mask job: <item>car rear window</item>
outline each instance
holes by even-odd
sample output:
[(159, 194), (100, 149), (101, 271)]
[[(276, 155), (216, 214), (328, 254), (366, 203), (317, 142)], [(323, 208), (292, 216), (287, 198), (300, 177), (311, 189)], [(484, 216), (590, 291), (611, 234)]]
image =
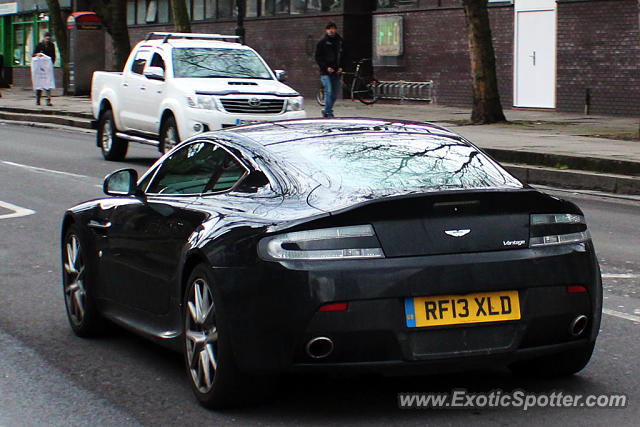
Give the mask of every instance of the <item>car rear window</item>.
[(351, 189), (375, 192), (390, 190), (417, 190), (436, 191), (448, 189), (522, 188), (522, 184), (499, 165), (472, 146), (458, 140), (423, 134), (401, 133), (362, 133), (356, 134), (302, 139), (268, 146), (279, 157), (322, 184), (335, 189)]

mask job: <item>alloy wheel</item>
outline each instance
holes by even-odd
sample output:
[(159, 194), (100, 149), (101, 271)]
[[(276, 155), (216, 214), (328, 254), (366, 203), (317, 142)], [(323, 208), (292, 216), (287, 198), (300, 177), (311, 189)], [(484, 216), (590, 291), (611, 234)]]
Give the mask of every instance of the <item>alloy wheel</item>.
[(208, 393), (212, 388), (217, 365), (217, 351), (218, 333), (216, 325), (215, 312), (211, 290), (205, 280), (198, 277), (193, 283), (190, 289), (187, 301), (185, 327), (185, 341), (188, 367), (193, 383), (200, 393)]
[(111, 122), (110, 120), (105, 120), (103, 125), (102, 134), (102, 147), (105, 152), (110, 152), (113, 141), (113, 136)]
[(175, 127), (170, 125), (167, 129), (166, 134), (164, 140), (164, 148), (165, 152), (169, 151), (178, 143), (177, 139), (177, 132)]
[(80, 325), (84, 319), (86, 311), (86, 292), (84, 283), (85, 269), (81, 246), (78, 237), (74, 234), (70, 234), (66, 244), (64, 269), (65, 273), (65, 282), (64, 287), (65, 301), (68, 313), (70, 318), (74, 324)]

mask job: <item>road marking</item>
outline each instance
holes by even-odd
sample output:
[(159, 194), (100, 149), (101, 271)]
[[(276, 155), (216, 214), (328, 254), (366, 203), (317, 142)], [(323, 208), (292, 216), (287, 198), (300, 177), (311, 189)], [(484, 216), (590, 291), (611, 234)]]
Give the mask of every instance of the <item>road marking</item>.
[(39, 172), (50, 173), (68, 176), (80, 178), (89, 178), (88, 176), (71, 173), (67, 172), (48, 169), (27, 165), (6, 161), (2, 161), (2, 163), (8, 165), (33, 170)]
[(0, 201), (0, 207), (13, 211), (12, 213), (8, 214), (0, 215), (0, 219), (12, 218), (26, 216), (30, 215), (35, 214), (35, 211), (17, 206), (6, 202)]
[(636, 316), (621, 312), (609, 309), (603, 308), (603, 313), (608, 315), (613, 316), (624, 319), (639, 323), (640, 323), (640, 316)]
[(611, 273), (605, 273), (601, 275), (603, 279), (636, 279), (640, 278), (640, 274), (627, 274), (623, 273), (619, 274)]

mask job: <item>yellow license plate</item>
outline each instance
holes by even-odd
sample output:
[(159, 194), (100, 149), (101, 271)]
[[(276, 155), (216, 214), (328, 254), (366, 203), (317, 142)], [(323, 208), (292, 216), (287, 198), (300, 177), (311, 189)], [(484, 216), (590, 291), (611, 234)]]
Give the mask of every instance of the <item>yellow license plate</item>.
[(424, 327), (449, 325), (517, 320), (521, 319), (518, 291), (500, 291), (496, 292), (477, 293), (462, 295), (446, 295), (422, 297), (405, 298), (405, 307), (406, 323), (408, 327)]

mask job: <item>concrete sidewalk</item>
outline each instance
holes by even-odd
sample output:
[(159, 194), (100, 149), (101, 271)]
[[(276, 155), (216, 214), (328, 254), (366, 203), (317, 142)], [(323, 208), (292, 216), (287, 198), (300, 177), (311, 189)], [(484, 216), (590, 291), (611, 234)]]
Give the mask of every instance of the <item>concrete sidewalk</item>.
[[(442, 125), (460, 134), (488, 152), (526, 182), (564, 187), (597, 190), (615, 193), (640, 194), (640, 141), (638, 137), (640, 119), (611, 116), (598, 116), (534, 110), (504, 110), (509, 123), (477, 126), (469, 125), (470, 109), (411, 102), (395, 103), (381, 101), (370, 106), (348, 100), (340, 100), (334, 108), (337, 117), (364, 117), (426, 121)], [(22, 89), (5, 89), (0, 100), (0, 119), (32, 123), (43, 123), (90, 128), (91, 106), (89, 97), (69, 97), (60, 95), (60, 90), (54, 91), (53, 107), (36, 106), (33, 91)], [(309, 117), (321, 117), (321, 108), (312, 98), (307, 98), (305, 106)]]

